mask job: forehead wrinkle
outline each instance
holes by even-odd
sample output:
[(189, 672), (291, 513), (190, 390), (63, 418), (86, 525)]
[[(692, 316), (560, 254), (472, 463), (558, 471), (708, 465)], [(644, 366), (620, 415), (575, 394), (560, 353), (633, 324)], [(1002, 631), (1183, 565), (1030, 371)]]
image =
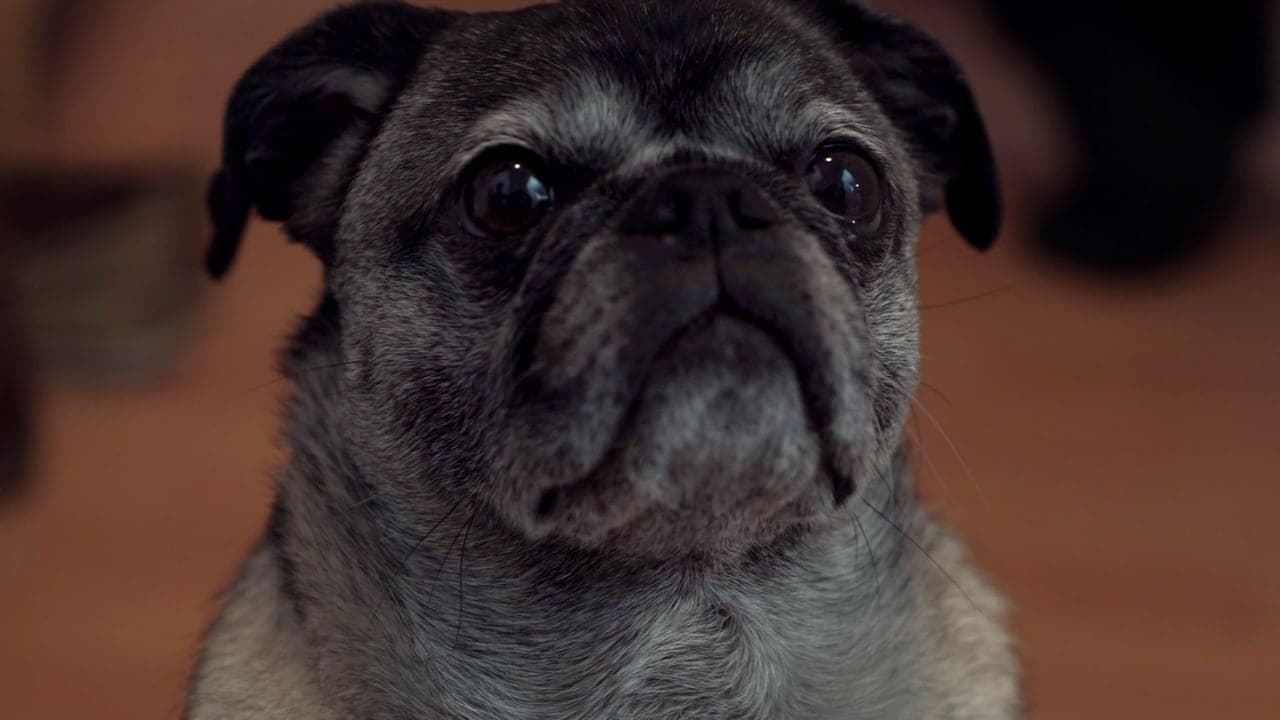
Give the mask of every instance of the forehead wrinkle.
[(760, 159), (731, 143), (697, 140), (680, 132), (647, 142), (625, 159), (618, 169), (622, 174), (645, 172), (662, 165), (676, 157), (690, 156), (703, 158), (707, 161), (735, 161), (745, 163), (758, 163)]
[(898, 159), (891, 143), (877, 123), (870, 122), (866, 110), (855, 110), (843, 104), (820, 98), (807, 104), (804, 109), (805, 121), (813, 130), (812, 134), (821, 140), (834, 139), (843, 139), (852, 141), (884, 165), (894, 162)]
[(756, 58), (744, 63), (726, 76), (715, 94), (707, 100), (703, 133), (723, 139), (728, 138), (762, 157), (778, 159), (805, 152), (833, 135), (839, 134), (866, 144), (870, 150), (883, 154), (887, 149), (871, 130), (877, 125), (877, 115), (856, 87), (841, 87), (839, 95), (851, 97), (847, 103), (830, 100), (832, 88), (819, 68), (813, 68), (810, 58), (785, 51), (767, 58)]
[(595, 158), (616, 162), (630, 156), (654, 137), (655, 133), (632, 94), (624, 86), (601, 77), (582, 75), (541, 95), (517, 98), (482, 117), (468, 130), (464, 144), (471, 150), (455, 161), (460, 166), (486, 148), (508, 143), (521, 144), (546, 153), (576, 160)]
[(901, 167), (906, 160), (899, 147), (900, 139), (871, 93), (843, 65), (826, 63), (823, 56), (794, 51), (746, 63), (727, 80), (718, 101), (726, 111), (714, 116), (736, 125), (720, 131), (738, 135), (757, 152), (764, 154), (805, 153), (828, 139), (851, 140), (885, 168)]

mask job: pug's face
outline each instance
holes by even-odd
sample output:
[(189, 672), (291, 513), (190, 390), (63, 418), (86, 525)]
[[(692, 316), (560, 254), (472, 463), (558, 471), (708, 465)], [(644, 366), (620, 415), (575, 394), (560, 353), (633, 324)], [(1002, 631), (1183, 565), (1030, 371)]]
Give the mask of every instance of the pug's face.
[[(249, 203), (315, 248), (326, 264), (326, 285), (341, 331), (343, 437), (364, 476), (423, 518), (459, 502), (491, 515), (529, 541), (601, 548), (654, 557), (741, 551), (825, 522), (884, 471), (898, 444), (919, 368), (913, 248), (922, 212), (946, 199), (961, 230), (980, 246), (990, 242), (998, 219), (989, 149), (964, 84), (934, 44), (900, 24), (846, 3), (658, 2), (595, 1), (484, 15), (432, 13), (399, 6), (365, 6), (328, 16), (284, 43), (249, 73), (232, 101), (226, 166), (214, 192), (214, 214)], [(253, 89), (301, 72), (309, 79), (286, 100)]]

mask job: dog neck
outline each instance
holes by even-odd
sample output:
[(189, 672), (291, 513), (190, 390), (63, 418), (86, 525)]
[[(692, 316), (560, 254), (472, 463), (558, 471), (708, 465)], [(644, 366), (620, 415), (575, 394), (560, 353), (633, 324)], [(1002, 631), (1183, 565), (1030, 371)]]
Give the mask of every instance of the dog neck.
[(903, 462), (887, 482), (866, 488), (851, 501), (848, 524), (790, 535), (731, 561), (651, 560), (528, 543), (484, 511), (441, 500), (428, 522), (403, 516), (358, 469), (346, 449), (339, 418), (309, 409), (334, 407), (342, 372), (335, 348), (313, 343), (302, 365), (326, 370), (293, 373), (296, 385), (286, 437), (290, 456), (266, 545), (278, 565), (282, 599), (306, 640), (319, 688), (342, 688), (337, 704), (358, 701), (358, 714), (374, 717), (455, 718), (560, 717), (843, 717), (857, 707), (892, 706), (905, 679), (892, 679), (910, 650), (911, 634), (902, 629), (917, 607), (901, 534), (914, 514)]

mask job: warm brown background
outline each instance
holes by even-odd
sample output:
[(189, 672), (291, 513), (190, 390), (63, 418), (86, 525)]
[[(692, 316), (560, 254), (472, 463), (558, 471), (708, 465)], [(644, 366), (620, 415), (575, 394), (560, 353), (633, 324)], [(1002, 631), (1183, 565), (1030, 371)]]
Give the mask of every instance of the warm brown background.
[[(1013, 215), (1002, 245), (985, 257), (967, 250), (942, 220), (930, 223), (920, 248), (926, 306), (996, 289), (997, 295), (925, 312), (926, 383), (919, 396), (951, 438), (948, 442), (921, 413), (923, 486), (938, 508), (970, 539), (976, 556), (1013, 600), (1033, 718), (1248, 718), (1280, 718), (1280, 365), (1280, 158), (1274, 121), (1250, 155), (1252, 183), (1239, 212), (1221, 226), (1218, 248), (1185, 268), (1142, 281), (1105, 282), (1052, 266), (1030, 251), (1025, 236), (1031, 199), (1060, 182), (1072, 154), (1050, 99), (1033, 74), (966, 3), (886, 2), (939, 33), (970, 68), (999, 146)], [(273, 444), (279, 398), (288, 386), (274, 381), (273, 354), (294, 317), (308, 307), (317, 285), (316, 264), (267, 225), (256, 225), (230, 281), (207, 292), (196, 339), (161, 380), (116, 391), (45, 387), (38, 409), (37, 473), (21, 502), (0, 509), (0, 718), (173, 718), (202, 628), (215, 611), (214, 594), (231, 575), (262, 523), (279, 454)], [(70, 37), (61, 81), (41, 121), (15, 151), (39, 162), (86, 164), (177, 160), (210, 170), (216, 159), (220, 107), (237, 75), (276, 38), (328, 3), (317, 0), (113, 0), (93, 3)]]

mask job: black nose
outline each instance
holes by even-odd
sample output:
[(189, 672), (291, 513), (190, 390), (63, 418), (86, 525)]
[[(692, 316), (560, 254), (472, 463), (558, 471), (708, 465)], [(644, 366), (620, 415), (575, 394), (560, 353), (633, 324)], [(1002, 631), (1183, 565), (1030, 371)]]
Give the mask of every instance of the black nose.
[(780, 218), (775, 207), (754, 183), (742, 175), (723, 170), (704, 168), (675, 170), (645, 185), (623, 214), (620, 229), (627, 234), (672, 234), (684, 236), (690, 240), (728, 237), (742, 232), (766, 228), (779, 222)]

